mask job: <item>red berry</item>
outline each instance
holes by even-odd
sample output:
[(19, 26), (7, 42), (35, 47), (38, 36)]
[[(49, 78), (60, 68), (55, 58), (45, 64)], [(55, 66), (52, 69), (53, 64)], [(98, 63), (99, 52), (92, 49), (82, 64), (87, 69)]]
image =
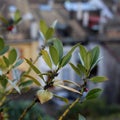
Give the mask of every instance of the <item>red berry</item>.
[(15, 26), (8, 26), (7, 29), (8, 31), (12, 31), (14, 27)]

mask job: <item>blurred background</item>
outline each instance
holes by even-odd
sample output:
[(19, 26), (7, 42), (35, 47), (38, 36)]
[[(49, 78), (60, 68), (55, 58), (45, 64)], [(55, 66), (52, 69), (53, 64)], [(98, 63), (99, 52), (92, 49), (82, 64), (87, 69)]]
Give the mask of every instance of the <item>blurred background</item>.
[[(88, 88), (90, 89), (95, 87), (99, 87), (103, 89), (102, 97), (97, 100), (87, 102), (82, 105), (76, 105), (73, 109), (74, 112), (70, 112), (70, 117), (64, 119), (67, 120), (77, 120), (76, 116), (78, 112), (89, 118), (87, 119), (94, 120), (107, 120), (109, 117), (109, 120), (120, 120), (120, 1), (118, 0), (0, 0), (0, 13), (4, 15), (4, 17), (8, 19), (11, 24), (14, 19), (14, 15), (16, 10), (20, 10), (22, 17), (22, 21), (15, 27), (9, 32), (5, 32), (0, 29), (0, 34), (5, 38), (5, 42), (10, 45), (16, 48), (21, 58), (36, 58), (39, 51), (41, 45), (43, 45), (43, 41), (40, 35), (39, 24), (39, 20), (45, 20), (48, 25), (51, 25), (56, 19), (57, 21), (55, 31), (55, 35), (63, 42), (64, 48), (65, 53), (69, 51), (74, 44), (79, 43), (83, 44), (88, 49), (90, 49), (97, 45), (100, 47), (101, 55), (102, 59), (96, 67), (92, 72), (92, 75), (100, 75), (108, 77), (109, 80), (103, 83), (95, 84), (89, 82)], [(57, 116), (61, 114), (66, 107), (64, 103), (55, 99), (54, 99), (44, 105), (38, 105), (32, 109), (30, 114), (24, 120), (37, 120), (37, 118), (31, 117), (35, 114), (39, 117), (39, 113), (43, 115), (45, 120), (51, 120), (57, 119)], [(10, 102), (9, 106), (10, 110), (9, 112), (11, 116), (10, 120), (16, 120), (15, 116), (19, 115), (22, 109), (33, 99), (36, 89), (33, 85), (30, 92), (24, 93), (21, 95), (11, 95), (13, 102)], [(59, 79), (63, 79), (72, 80), (78, 83), (80, 79), (68, 65), (59, 73)], [(75, 94), (62, 90), (58, 90), (56, 94), (69, 98), (71, 102), (76, 98)], [(49, 69), (40, 58), (36, 64), (41, 69), (39, 70), (45, 71)], [(18, 74), (28, 69), (28, 67), (25, 62), (16, 71), (13, 75), (17, 73)], [(80, 62), (76, 49), (71, 60), (74, 63)], [(24, 98), (27, 101), (23, 103)], [(0, 21), (1, 27), (3, 25)], [(47, 113), (48, 116), (44, 116)]]

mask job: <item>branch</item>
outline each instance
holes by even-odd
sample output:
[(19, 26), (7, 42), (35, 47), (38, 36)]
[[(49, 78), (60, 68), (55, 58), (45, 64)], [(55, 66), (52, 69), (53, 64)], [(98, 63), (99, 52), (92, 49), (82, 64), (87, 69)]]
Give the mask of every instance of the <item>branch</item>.
[(79, 102), (80, 98), (78, 98), (68, 107), (60, 117), (58, 120), (63, 120), (63, 118), (67, 115), (71, 108), (75, 106), (75, 104)]
[(23, 120), (23, 119), (27, 113), (37, 102), (37, 98), (35, 98), (29, 106), (25, 109), (21, 115), (18, 120)]

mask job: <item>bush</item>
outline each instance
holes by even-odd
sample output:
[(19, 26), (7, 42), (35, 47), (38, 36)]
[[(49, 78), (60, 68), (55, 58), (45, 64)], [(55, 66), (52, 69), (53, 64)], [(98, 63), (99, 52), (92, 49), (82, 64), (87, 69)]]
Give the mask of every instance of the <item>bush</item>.
[[(35, 99), (30, 106), (28, 106), (28, 102), (10, 102), (9, 106), (8, 107), (9, 119), (12, 120), (17, 120), (15, 119), (22, 120), (34, 120), (36, 119), (41, 120), (41, 116), (43, 116), (43, 120), (45, 119), (45, 120), (49, 119), (50, 120), (50, 118), (46, 118), (47, 116), (46, 115), (44, 119), (43, 113), (39, 110), (38, 106), (34, 107), (33, 106), (39, 102), (42, 104), (47, 102), (53, 98), (55, 97), (67, 103), (68, 103), (68, 99), (54, 94), (56, 90), (56, 89), (53, 88), (62, 88), (74, 93), (79, 95), (78, 96), (75, 101), (71, 104), (70, 108), (74, 106), (75, 104), (79, 102), (83, 102), (84, 100), (88, 100), (97, 98), (101, 93), (103, 91), (99, 88), (96, 88), (88, 90), (88, 82), (90, 81), (96, 83), (103, 82), (107, 80), (107, 78), (103, 76), (97, 76), (91, 77), (91, 72), (92, 70), (97, 64), (101, 59), (99, 46), (97, 46), (91, 49), (92, 50), (87, 50), (84, 46), (79, 43), (71, 47), (70, 51), (68, 51), (65, 55), (64, 52), (64, 47), (61, 40), (60, 40), (54, 36), (55, 31), (55, 27), (56, 21), (51, 25), (49, 26), (44, 22), (46, 21), (41, 20), (40, 23), (40, 28), (41, 38), (43, 39), (44, 43), (40, 48), (38, 55), (35, 59), (31, 58), (24, 58), (24, 60), (18, 54), (17, 49), (11, 47), (5, 44), (5, 42), (4, 38), (0, 37), (0, 60), (2, 61), (0, 65), (0, 110), (1, 108), (0, 115), (0, 120), (4, 120), (3, 109), (5, 104), (7, 100), (7, 96), (15, 92), (21, 93), (21, 89), (26, 89), (31, 87), (32, 83), (38, 88), (39, 88), (36, 92)], [(76, 84), (75, 80), (61, 80), (57, 78), (59, 74), (63, 67), (67, 66), (65, 65), (70, 65), (71, 69), (73, 69), (76, 74), (78, 74), (82, 81), (82, 84), (79, 80)], [(5, 27), (5, 31), (6, 29), (10, 30), (11, 31), (14, 26), (22, 19), (19, 12), (18, 9), (15, 13), (15, 17), (12, 25), (9, 25), (9, 23), (5, 17), (1, 16), (0, 15), (0, 20), (1, 18), (2, 22), (8, 24), (7, 29), (6, 26)], [(18, 68), (23, 62), (24, 61), (25, 59), (25, 61), (29, 66), (28, 70), (23, 72), (22, 70), (19, 75), (17, 74), (16, 74), (12, 76), (13, 71), (15, 72)], [(73, 64), (70, 60), (75, 49), (78, 49), (78, 54), (80, 62), (77, 64)], [(48, 68), (49, 69), (44, 72), (37, 66), (35, 64), (40, 57)], [(59, 119), (60, 120), (62, 120), (66, 113), (62, 115), (61, 115)], [(29, 72), (31, 72), (32, 70), (35, 74), (35, 76)], [(31, 108), (31, 110), (28, 115), (28, 111), (30, 110)], [(69, 112), (69, 106), (67, 112)], [(79, 116), (82, 118), (84, 117)]]

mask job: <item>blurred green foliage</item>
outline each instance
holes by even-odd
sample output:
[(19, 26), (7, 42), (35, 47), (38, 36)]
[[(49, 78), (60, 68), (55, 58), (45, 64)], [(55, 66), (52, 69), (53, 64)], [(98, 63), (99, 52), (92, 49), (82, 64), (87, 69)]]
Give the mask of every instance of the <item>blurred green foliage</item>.
[[(86, 101), (85, 102), (81, 104), (82, 103), (77, 103), (69, 112), (65, 117), (63, 120), (78, 120), (78, 114), (81, 114), (85, 116), (87, 120), (119, 120), (120, 118), (120, 105), (106, 104), (106, 102), (102, 100), (98, 99), (94, 100), (90, 100)], [(59, 112), (58, 114), (64, 113), (62, 112), (69, 106), (64, 106)]]
[[(9, 114), (8, 119), (11, 120), (18, 120), (19, 117), (23, 111), (28, 105), (29, 107), (29, 105), (31, 101), (11, 101), (13, 102), (9, 102), (7, 106), (8, 116)], [(37, 104), (33, 106), (31, 110), (27, 113), (23, 120), (41, 120), (42, 117), (42, 120), (54, 120), (54, 119), (45, 113), (42, 108), (41, 109), (39, 104)]]

